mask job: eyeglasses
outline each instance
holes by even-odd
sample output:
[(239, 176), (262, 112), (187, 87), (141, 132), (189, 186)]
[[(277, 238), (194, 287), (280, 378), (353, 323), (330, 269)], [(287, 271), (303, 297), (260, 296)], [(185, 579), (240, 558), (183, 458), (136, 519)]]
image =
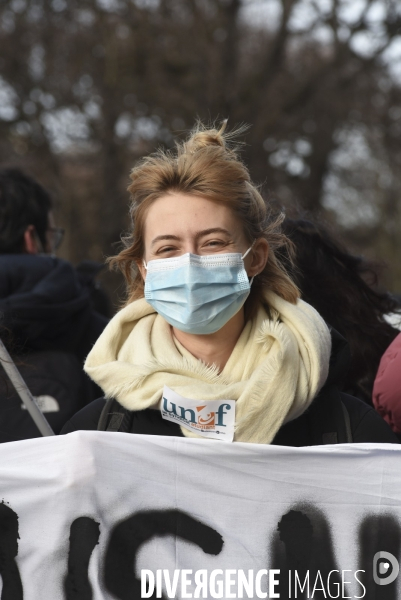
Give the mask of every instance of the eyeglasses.
[(49, 240), (51, 248), (51, 252), (55, 252), (60, 246), (63, 240), (64, 235), (66, 231), (62, 228), (56, 227), (48, 227), (47, 232), (51, 233), (49, 234)]

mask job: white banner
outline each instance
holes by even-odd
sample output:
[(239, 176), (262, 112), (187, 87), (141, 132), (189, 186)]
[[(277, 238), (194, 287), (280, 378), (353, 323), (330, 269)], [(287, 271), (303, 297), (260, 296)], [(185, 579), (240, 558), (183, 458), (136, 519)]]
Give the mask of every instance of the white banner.
[(224, 444), (218, 441), (97, 432), (77, 432), (69, 435), (0, 445), (0, 600), (81, 600), (159, 598), (242, 598), (364, 598), (368, 600), (398, 600), (401, 596), (398, 567), (401, 556), (401, 447), (394, 445), (347, 445), (297, 449), (249, 444)]

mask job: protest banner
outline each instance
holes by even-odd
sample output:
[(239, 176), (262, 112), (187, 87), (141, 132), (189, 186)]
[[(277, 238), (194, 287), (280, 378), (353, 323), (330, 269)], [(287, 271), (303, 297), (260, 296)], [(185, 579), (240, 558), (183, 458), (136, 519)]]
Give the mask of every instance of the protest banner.
[(347, 445), (292, 448), (191, 439), (98, 432), (77, 432), (68, 435), (4, 444), (0, 446), (0, 587), (2, 600), (81, 600), (159, 598), (318, 598), (364, 598), (370, 600), (396, 600), (400, 597), (401, 497), (401, 448), (395, 445)]

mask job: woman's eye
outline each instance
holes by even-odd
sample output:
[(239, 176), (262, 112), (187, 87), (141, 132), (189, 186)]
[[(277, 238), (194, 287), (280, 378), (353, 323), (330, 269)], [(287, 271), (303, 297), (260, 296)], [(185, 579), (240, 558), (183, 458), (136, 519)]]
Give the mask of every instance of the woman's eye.
[(165, 247), (161, 248), (157, 251), (157, 255), (158, 254), (168, 253), (174, 251), (175, 249), (174, 247), (168, 246), (170, 247)]
[(205, 243), (206, 246), (220, 246), (224, 244), (224, 242), (217, 240), (211, 240)]

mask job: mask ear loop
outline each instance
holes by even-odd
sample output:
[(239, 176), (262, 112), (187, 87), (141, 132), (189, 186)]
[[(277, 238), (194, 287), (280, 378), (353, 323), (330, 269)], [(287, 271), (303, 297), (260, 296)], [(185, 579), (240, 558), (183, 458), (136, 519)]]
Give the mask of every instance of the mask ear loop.
[(143, 265), (146, 270), (147, 270), (147, 265), (145, 261), (143, 259)]
[[(242, 258), (243, 261), (252, 249), (256, 241), (255, 239), (252, 244), (241, 258)], [(253, 276), (250, 281), (249, 283), (250, 287), (251, 287), (254, 280), (255, 276)]]
[(256, 241), (255, 239), (254, 242), (252, 244), (245, 253), (245, 254), (241, 256), (241, 258), (243, 261), (252, 249)]

